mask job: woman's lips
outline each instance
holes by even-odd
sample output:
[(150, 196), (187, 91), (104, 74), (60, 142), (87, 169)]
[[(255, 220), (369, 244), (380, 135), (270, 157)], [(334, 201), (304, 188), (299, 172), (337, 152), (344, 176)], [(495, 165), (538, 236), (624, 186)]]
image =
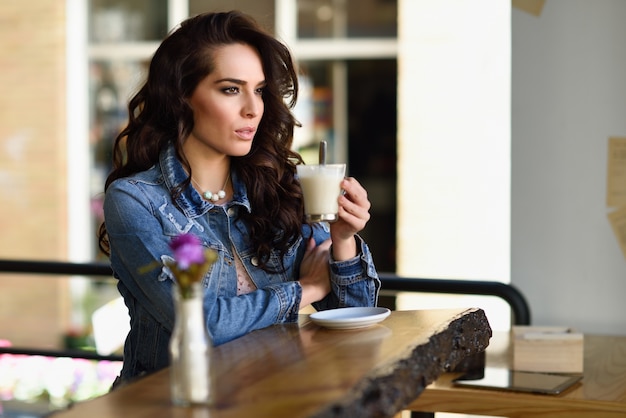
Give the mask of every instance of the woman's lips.
[(251, 127), (245, 127), (247, 128), (243, 128), (235, 130), (236, 135), (242, 139), (248, 140), (252, 140), (255, 134), (256, 130), (255, 128)]

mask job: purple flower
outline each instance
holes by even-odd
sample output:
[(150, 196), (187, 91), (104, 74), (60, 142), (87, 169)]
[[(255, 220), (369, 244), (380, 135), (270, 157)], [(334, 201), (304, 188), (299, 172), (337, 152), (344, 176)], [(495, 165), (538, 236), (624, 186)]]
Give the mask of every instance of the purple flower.
[(174, 258), (178, 266), (182, 270), (187, 270), (192, 264), (202, 264), (206, 261), (205, 256), (205, 252), (199, 238), (192, 234), (186, 233), (178, 236), (170, 242), (170, 247), (173, 252)]

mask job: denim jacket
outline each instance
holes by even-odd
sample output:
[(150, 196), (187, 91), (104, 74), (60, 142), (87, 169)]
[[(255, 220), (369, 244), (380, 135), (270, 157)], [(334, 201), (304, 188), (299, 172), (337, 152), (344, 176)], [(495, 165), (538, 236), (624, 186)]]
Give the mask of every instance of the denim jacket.
[[(161, 153), (159, 163), (146, 171), (114, 181), (107, 190), (104, 205), (105, 220), (111, 248), (110, 262), (130, 315), (131, 328), (125, 343), (121, 381), (165, 367), (169, 364), (168, 344), (174, 321), (174, 310), (171, 292), (173, 282), (168, 269), (158, 268), (146, 272), (141, 268), (170, 257), (169, 241), (180, 233), (192, 233), (198, 236), (205, 246), (216, 251), (219, 257), (203, 279), (206, 326), (214, 344), (218, 345), (241, 336), (251, 331), (282, 323), (296, 322), (302, 289), (298, 281), (299, 267), (306, 248), (306, 239), (311, 233), (318, 244), (330, 237), (327, 225), (303, 226), (301, 236), (289, 249), (283, 261), (286, 271), (279, 273), (269, 273), (257, 267), (258, 262), (248, 239), (248, 228), (236, 215), (241, 211), (252, 211), (245, 188), (234, 171), (231, 175), (234, 191), (233, 199), (222, 206), (205, 201), (190, 185), (173, 201), (171, 190), (188, 176), (170, 146)], [(313, 306), (319, 310), (341, 307), (376, 305), (380, 284), (370, 251), (360, 237), (356, 236), (359, 252), (357, 257), (344, 261), (330, 260), (331, 294)], [(234, 257), (239, 257), (258, 290), (237, 296), (237, 276)], [(281, 267), (278, 252), (271, 256), (270, 266)]]

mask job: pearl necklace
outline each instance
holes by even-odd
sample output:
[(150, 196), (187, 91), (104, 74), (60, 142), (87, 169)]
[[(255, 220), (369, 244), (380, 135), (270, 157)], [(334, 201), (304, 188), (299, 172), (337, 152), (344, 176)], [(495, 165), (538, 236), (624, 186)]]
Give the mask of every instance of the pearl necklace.
[[(226, 192), (225, 190), (227, 185), (230, 178), (230, 170), (223, 187), (218, 191), (214, 193), (208, 190), (201, 193), (202, 197), (207, 200), (214, 202), (216, 202), (226, 197)], [(191, 176), (191, 181), (201, 190), (202, 188)]]

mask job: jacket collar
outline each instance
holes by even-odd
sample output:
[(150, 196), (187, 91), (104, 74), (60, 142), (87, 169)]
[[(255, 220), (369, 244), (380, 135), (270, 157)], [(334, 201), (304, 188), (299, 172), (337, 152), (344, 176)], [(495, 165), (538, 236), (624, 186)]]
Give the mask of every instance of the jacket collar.
[[(187, 179), (187, 174), (177, 156), (174, 146), (170, 145), (160, 152), (159, 163), (165, 185), (171, 194), (176, 187)], [(192, 218), (204, 215), (216, 205), (211, 202), (204, 200), (196, 190), (189, 184), (174, 201), (177, 206), (184, 212), (186, 216)], [(234, 194), (232, 200), (224, 205), (226, 208), (236, 205), (243, 206), (248, 212), (252, 212), (247, 195), (247, 191), (245, 185), (239, 179), (235, 170), (231, 171), (231, 179), (233, 186)]]

